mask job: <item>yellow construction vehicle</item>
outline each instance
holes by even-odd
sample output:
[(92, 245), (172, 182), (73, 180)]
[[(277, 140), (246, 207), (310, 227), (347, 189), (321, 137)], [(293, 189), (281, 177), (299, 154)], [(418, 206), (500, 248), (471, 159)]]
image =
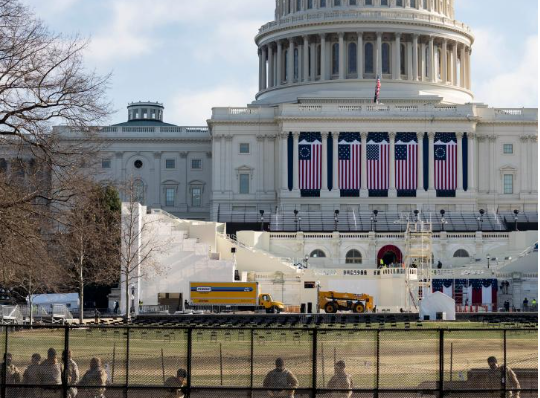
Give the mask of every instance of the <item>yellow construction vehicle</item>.
[(362, 294), (342, 293), (331, 291), (319, 291), (318, 304), (320, 309), (324, 309), (325, 313), (335, 313), (338, 311), (350, 311), (357, 313), (372, 312), (374, 308), (373, 296)]

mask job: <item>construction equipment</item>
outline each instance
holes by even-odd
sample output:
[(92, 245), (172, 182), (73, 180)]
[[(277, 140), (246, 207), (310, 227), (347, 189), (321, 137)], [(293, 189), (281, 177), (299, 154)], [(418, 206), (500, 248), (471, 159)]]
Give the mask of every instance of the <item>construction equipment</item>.
[(231, 307), (235, 307), (239, 310), (253, 311), (263, 309), (268, 313), (281, 313), (284, 309), (284, 303), (273, 300), (270, 294), (262, 293), (258, 294), (258, 283), (254, 282), (190, 282), (190, 289), (191, 301), (193, 307), (202, 306)]
[(374, 301), (372, 296), (365, 294), (342, 293), (331, 291), (319, 291), (318, 296), (318, 304), (320, 309), (324, 309), (325, 313), (335, 313), (338, 311), (350, 311), (357, 313), (372, 312), (374, 308)]

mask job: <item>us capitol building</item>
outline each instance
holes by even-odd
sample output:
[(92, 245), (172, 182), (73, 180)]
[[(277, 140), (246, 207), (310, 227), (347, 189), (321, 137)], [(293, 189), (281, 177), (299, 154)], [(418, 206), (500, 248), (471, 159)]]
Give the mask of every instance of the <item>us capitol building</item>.
[[(474, 37), (470, 28), (454, 18), (454, 0), (277, 0), (274, 20), (261, 27), (255, 38), (259, 61), (259, 90), (253, 102), (244, 108), (214, 108), (205, 127), (182, 127), (165, 123), (163, 103), (137, 102), (128, 105), (128, 121), (100, 130), (106, 146), (102, 152), (97, 178), (116, 182), (134, 177), (140, 201), (150, 213), (164, 211), (182, 219), (225, 222), (228, 235), (220, 235), (209, 243), (212, 257), (235, 262), (236, 271), (248, 273), (279, 299), (297, 301), (299, 281), (295, 268), (309, 265), (307, 276), (329, 288), (367, 291), (381, 298), (394, 290), (405, 296), (387, 303), (406, 300), (405, 290), (384, 283), (405, 275), (399, 270), (380, 273), (374, 269), (381, 263), (399, 263), (407, 256), (407, 223), (421, 219), (431, 225), (429, 266), (439, 264), (432, 287), (454, 296), (458, 304), (489, 304), (490, 309), (507, 299), (514, 303), (537, 296), (537, 259), (538, 145), (537, 109), (498, 109), (474, 101), (471, 77)], [(512, 280), (512, 291), (506, 297), (497, 292), (498, 280)], [(244, 256), (230, 257), (233, 246)], [(380, 77), (380, 96), (375, 95)], [(468, 298), (462, 295), (469, 288)]]

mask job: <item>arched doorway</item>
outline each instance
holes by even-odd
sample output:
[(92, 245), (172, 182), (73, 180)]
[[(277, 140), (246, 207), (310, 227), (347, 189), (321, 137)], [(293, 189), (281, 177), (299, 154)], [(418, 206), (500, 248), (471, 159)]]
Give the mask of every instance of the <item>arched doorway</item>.
[(380, 266), (381, 260), (382, 259), (385, 265), (389, 265), (392, 263), (398, 263), (398, 264), (402, 262), (402, 254), (401, 250), (397, 247), (393, 245), (388, 245), (381, 248), (378, 253), (377, 258), (377, 266)]

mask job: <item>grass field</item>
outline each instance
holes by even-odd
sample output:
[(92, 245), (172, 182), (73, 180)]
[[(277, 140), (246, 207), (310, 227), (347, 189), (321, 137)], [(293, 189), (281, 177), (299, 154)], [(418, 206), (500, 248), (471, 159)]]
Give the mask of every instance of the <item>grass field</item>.
[[(379, 388), (415, 388), (422, 382), (435, 382), (439, 376), (439, 330), (407, 330), (398, 327), (392, 330), (349, 329), (333, 330), (322, 328), (317, 331), (317, 388), (324, 388), (333, 374), (334, 361), (344, 360), (357, 389), (371, 389), (377, 386), (377, 333), (379, 333)], [(254, 330), (252, 355), (251, 330), (200, 330), (192, 331), (192, 385), (198, 387), (220, 386), (231, 387), (249, 387), (253, 381), (253, 386), (261, 388), (265, 375), (273, 368), (276, 357), (284, 358), (286, 366), (297, 376), (301, 388), (311, 388), (313, 378), (313, 330)], [(100, 357), (105, 365), (112, 385), (162, 386), (164, 379), (175, 374), (178, 367), (187, 368), (187, 332), (183, 330), (149, 329), (131, 329), (128, 360), (125, 329), (106, 329), (72, 329), (69, 333), (69, 346), (82, 374), (88, 369), (90, 359), (95, 356)], [(466, 380), (468, 370), (475, 368), (487, 369), (486, 357), (494, 355), (502, 362), (504, 357), (504, 331), (496, 329), (486, 331), (475, 330), (483, 325), (479, 324), (464, 331), (444, 330), (444, 380)], [(31, 355), (36, 352), (45, 357), (48, 347), (54, 347), (60, 354), (64, 348), (64, 329), (36, 329), (9, 332), (8, 350), (13, 356), (15, 364), (22, 372), (29, 363)], [(507, 360), (510, 367), (522, 369), (538, 369), (538, 334), (536, 330), (508, 330), (507, 335)]]

